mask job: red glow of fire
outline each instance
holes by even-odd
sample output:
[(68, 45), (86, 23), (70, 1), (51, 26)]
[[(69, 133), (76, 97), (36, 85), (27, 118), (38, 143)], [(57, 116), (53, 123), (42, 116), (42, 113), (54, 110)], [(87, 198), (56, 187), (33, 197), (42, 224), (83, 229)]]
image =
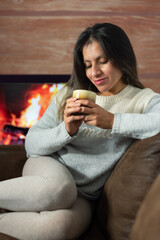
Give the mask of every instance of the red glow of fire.
[[(14, 114), (13, 113), (11, 114), (9, 123), (13, 126), (25, 128), (29, 128), (37, 122), (42, 116), (51, 101), (52, 97), (56, 94), (58, 90), (64, 86), (64, 84), (55, 84), (51, 85), (47, 84), (43, 84), (42, 86), (34, 90), (30, 91), (29, 92), (27, 102), (27, 107), (20, 113), (20, 117), (18, 117)], [(10, 133), (1, 133), (0, 136), (0, 140), (4, 145), (8, 145), (11, 144), (12, 138), (17, 139), (25, 139), (25, 135), (18, 133), (8, 134)], [(5, 114), (3, 111), (3, 116), (5, 119)]]

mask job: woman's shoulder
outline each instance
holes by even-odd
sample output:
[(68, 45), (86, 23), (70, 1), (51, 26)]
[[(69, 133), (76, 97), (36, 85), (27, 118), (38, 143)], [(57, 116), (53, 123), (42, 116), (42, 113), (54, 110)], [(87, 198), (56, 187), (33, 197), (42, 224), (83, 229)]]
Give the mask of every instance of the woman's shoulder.
[(158, 95), (158, 93), (157, 93), (150, 88), (146, 88), (142, 89), (139, 89), (139, 91), (137, 93), (141, 99), (142, 96), (142, 98), (146, 97), (147, 98), (152, 98)]
[(158, 96), (158, 93), (154, 92), (151, 88), (146, 88), (142, 89), (139, 89), (135, 95), (132, 100), (132, 104), (134, 103), (136, 107), (137, 105), (138, 109), (143, 109), (142, 113), (143, 112), (144, 112), (146, 108), (147, 108), (149, 104), (152, 100), (153, 99), (157, 96)]
[(158, 95), (158, 93), (157, 93), (150, 88), (143, 88), (143, 89), (133, 86), (129, 85), (129, 89), (133, 94), (134, 96), (139, 98), (143, 97), (142, 98), (146, 97), (151, 98)]

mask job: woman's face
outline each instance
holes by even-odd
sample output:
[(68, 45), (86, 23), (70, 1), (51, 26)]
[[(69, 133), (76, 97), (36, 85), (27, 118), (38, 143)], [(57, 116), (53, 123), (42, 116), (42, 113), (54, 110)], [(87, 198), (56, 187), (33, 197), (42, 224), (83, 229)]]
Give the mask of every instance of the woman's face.
[(96, 86), (100, 93), (100, 95), (104, 95), (106, 96), (113, 95), (121, 91), (126, 85), (122, 80), (122, 72), (117, 68), (109, 61), (108, 61), (106, 56), (99, 42), (98, 41), (94, 41), (84, 46), (83, 51), (83, 58), (86, 70), (86, 75), (91, 82)]

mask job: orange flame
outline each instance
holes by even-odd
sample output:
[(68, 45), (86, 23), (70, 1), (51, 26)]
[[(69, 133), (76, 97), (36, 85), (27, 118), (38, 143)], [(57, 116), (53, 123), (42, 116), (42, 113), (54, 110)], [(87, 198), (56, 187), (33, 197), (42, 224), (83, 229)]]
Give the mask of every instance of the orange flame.
[(4, 141), (3, 142), (4, 145), (9, 145), (11, 141), (12, 136), (9, 134), (8, 133)]
[(54, 84), (51, 86), (48, 84), (43, 84), (41, 87), (31, 92), (31, 95), (29, 99), (28, 100), (28, 107), (22, 111), (19, 119), (18, 120), (14, 114), (12, 114), (12, 124), (16, 126), (25, 127), (30, 127), (33, 125), (40, 119), (47, 108), (52, 98), (58, 91), (58, 90), (64, 86), (64, 84)]

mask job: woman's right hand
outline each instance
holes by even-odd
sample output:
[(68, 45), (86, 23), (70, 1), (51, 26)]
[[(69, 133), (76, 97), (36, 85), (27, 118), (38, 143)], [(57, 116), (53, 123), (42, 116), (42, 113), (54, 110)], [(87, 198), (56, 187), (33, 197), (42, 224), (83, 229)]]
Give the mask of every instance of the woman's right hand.
[(75, 101), (78, 99), (74, 98), (69, 98), (66, 103), (65, 109), (64, 112), (64, 117), (65, 127), (70, 136), (73, 136), (78, 130), (84, 119), (84, 115), (73, 115), (76, 113), (81, 111), (81, 107), (80, 109), (81, 104)]

